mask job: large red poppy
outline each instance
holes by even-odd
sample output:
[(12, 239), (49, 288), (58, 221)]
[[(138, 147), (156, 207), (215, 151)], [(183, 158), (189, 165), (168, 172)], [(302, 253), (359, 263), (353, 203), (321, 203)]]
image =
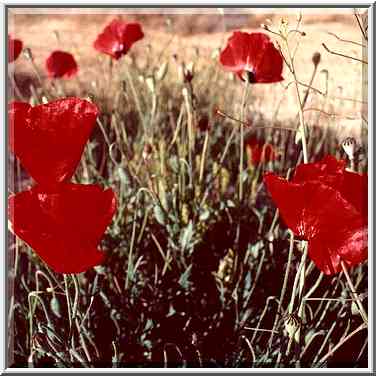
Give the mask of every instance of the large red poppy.
[(23, 166), (35, 181), (44, 186), (48, 186), (67, 181), (72, 177), (79, 162), (87, 141), (95, 124), (98, 111), (97, 107), (88, 101), (77, 98), (66, 98), (33, 107), (27, 103), (14, 102), (9, 105), (9, 138), (10, 148), (20, 160)]
[(94, 48), (101, 52), (109, 55), (117, 60), (122, 56), (126, 54), (133, 44), (144, 37), (144, 34), (141, 27), (140, 23), (126, 23), (116, 19), (104, 28), (102, 33), (98, 35), (94, 43)]
[(13, 39), (9, 34), (8, 36), (8, 61), (9, 63), (14, 61), (17, 59), (21, 52), (23, 47), (23, 43), (22, 41), (18, 39)]
[(78, 70), (78, 66), (75, 60), (73, 55), (67, 52), (61, 51), (53, 51), (46, 60), (46, 67), (48, 74), (49, 78), (68, 78), (73, 76), (77, 74)]
[(114, 193), (111, 189), (104, 190), (96, 185), (63, 184), (58, 185), (52, 190), (46, 190), (38, 186), (28, 190), (9, 197), (8, 214), (15, 234), (29, 244), (42, 259), (55, 271), (61, 273), (79, 273), (101, 263), (104, 257), (104, 253), (98, 250), (98, 245), (116, 210), (116, 201)]
[(367, 239), (368, 235), (367, 218), (367, 188), (367, 175), (362, 175), (346, 171), (344, 162), (329, 156), (319, 162), (304, 164), (297, 167), (294, 176), (290, 182), (271, 173), (266, 174), (264, 178), (267, 188), (277, 206), (284, 221), (297, 237), (309, 241), (308, 251), (310, 258), (314, 261), (318, 268), (326, 274), (333, 274), (341, 271), (341, 259), (349, 266), (355, 266), (367, 259)]
[(274, 160), (277, 158), (277, 154), (274, 148), (271, 144), (263, 142), (254, 137), (249, 138), (246, 143), (246, 148), (249, 160), (255, 166), (261, 163), (266, 163)]
[(280, 52), (274, 45), (268, 36), (263, 33), (250, 33), (235, 31), (228, 40), (227, 45), (220, 55), (220, 62), (225, 68), (237, 74), (243, 80), (245, 72), (248, 76), (249, 83), (270, 83), (282, 81), (283, 58)]

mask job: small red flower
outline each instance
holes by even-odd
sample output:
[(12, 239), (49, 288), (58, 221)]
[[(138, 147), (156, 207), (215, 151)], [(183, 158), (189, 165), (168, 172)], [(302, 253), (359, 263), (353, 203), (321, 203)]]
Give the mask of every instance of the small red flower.
[(60, 184), (52, 190), (46, 190), (38, 186), (28, 190), (9, 197), (8, 214), (15, 234), (29, 244), (42, 259), (55, 271), (61, 273), (78, 273), (83, 272), (96, 265), (100, 264), (104, 258), (104, 253), (98, 250), (98, 245), (116, 210), (116, 199), (114, 193), (111, 189), (104, 190), (96, 185)]
[(277, 154), (274, 148), (271, 144), (262, 142), (255, 137), (251, 137), (246, 144), (246, 148), (249, 160), (251, 161), (252, 165), (256, 166), (261, 163), (266, 163), (273, 160), (277, 159)]
[(368, 235), (367, 204), (367, 176), (345, 171), (345, 165), (343, 161), (338, 161), (333, 157), (329, 156), (317, 163), (311, 163), (299, 165), (296, 170), (294, 176), (290, 182), (271, 173), (266, 174), (264, 178), (267, 188), (277, 206), (284, 221), (297, 237), (309, 241), (308, 254), (320, 270), (327, 274), (333, 274), (341, 271), (341, 259), (349, 266), (355, 266), (367, 259), (367, 239)]
[(235, 31), (228, 40), (226, 48), (220, 53), (220, 62), (225, 68), (237, 74), (243, 80), (243, 72), (248, 75), (249, 82), (254, 83), (272, 83), (282, 81), (283, 59), (281, 53), (274, 45), (268, 36), (263, 33), (250, 33)]
[(98, 110), (96, 106), (88, 101), (73, 97), (61, 99), (45, 104), (32, 107), (28, 103), (14, 102), (9, 105), (9, 138), (10, 148), (16, 155), (26, 170), (36, 182), (45, 186), (49, 186), (68, 181), (74, 173), (96, 121)]
[(69, 53), (61, 51), (54, 51), (49, 56), (46, 61), (46, 67), (48, 74), (49, 78), (69, 78), (77, 74), (78, 70), (78, 66), (75, 60), (73, 55)]
[(119, 20), (114, 19), (110, 24), (106, 26), (101, 34), (100, 33), (94, 43), (94, 48), (101, 52), (109, 55), (117, 60), (121, 57), (126, 54), (133, 44), (139, 40), (141, 40), (144, 36), (140, 23), (125, 23)]
[(20, 54), (23, 48), (23, 43), (22, 41), (18, 39), (13, 39), (9, 34), (8, 37), (8, 63), (12, 62), (16, 60)]

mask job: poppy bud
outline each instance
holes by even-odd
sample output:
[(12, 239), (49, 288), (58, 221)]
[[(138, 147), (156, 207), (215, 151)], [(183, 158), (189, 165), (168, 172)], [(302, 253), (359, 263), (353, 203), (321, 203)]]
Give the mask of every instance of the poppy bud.
[(95, 95), (91, 93), (88, 93), (86, 98), (85, 99), (89, 102), (94, 103), (95, 101)]
[(222, 194), (226, 193), (229, 186), (231, 177), (230, 178), (230, 173), (226, 168), (222, 167), (221, 169), (220, 176), (220, 189)]
[(184, 82), (189, 83), (191, 82), (194, 76), (194, 65), (192, 62), (187, 65), (188, 66), (183, 66)]
[(28, 60), (33, 60), (33, 56), (30, 48), (24, 48), (23, 52), (26, 58), (30, 59)]
[(316, 66), (320, 63), (321, 59), (321, 54), (319, 52), (315, 52), (312, 57), (312, 61), (315, 66)]
[(209, 117), (207, 115), (203, 115), (200, 119), (197, 125), (201, 132), (204, 132), (208, 130), (209, 128)]
[(357, 148), (357, 144), (355, 139), (351, 137), (347, 137), (341, 144), (343, 149), (347, 155), (350, 161), (354, 160), (355, 153)]
[[(355, 300), (353, 300), (351, 306), (351, 311), (352, 315), (357, 316), (355, 315), (360, 315), (360, 311), (358, 305)], [(367, 293), (362, 293), (364, 294), (359, 294), (359, 296), (358, 297), (361, 302), (367, 297)]]
[(217, 272), (215, 273), (216, 277), (220, 280), (225, 284), (229, 284), (231, 281), (233, 276), (234, 268), (234, 264), (235, 254), (233, 250), (229, 249), (227, 253), (224, 257), (224, 258), (220, 260)]
[(142, 155), (143, 159), (146, 160), (146, 161), (150, 159), (152, 155), (152, 151), (153, 152), (151, 144), (147, 143), (148, 144), (145, 144)]
[(190, 215), (190, 211), (189, 207), (185, 202), (182, 207), (181, 216), (182, 221), (184, 224), (188, 224), (189, 222)]
[(299, 342), (299, 335), (300, 329), (302, 326), (302, 322), (300, 318), (295, 314), (288, 314), (284, 319), (284, 326), (289, 338), (293, 338), (298, 344)]
[(188, 71), (186, 71), (184, 75), (184, 81), (187, 82), (191, 82), (193, 78), (193, 76), (192, 72)]

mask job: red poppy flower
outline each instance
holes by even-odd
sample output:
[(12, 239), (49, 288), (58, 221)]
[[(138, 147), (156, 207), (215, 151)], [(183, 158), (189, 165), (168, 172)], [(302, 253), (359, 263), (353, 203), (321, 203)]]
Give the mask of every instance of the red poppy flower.
[(14, 152), (33, 179), (41, 185), (48, 186), (67, 181), (72, 177), (81, 158), (82, 153), (95, 124), (98, 111), (97, 107), (88, 101), (73, 97), (58, 100), (33, 107), (26, 103), (14, 102), (9, 105), (9, 135), (10, 149)]
[(46, 67), (48, 74), (49, 78), (68, 78), (76, 75), (78, 71), (78, 67), (73, 55), (69, 53), (61, 51), (54, 51), (49, 56), (46, 61)]
[(9, 197), (8, 214), (15, 234), (29, 244), (42, 259), (55, 271), (61, 273), (79, 273), (101, 263), (104, 257), (104, 253), (98, 250), (98, 245), (116, 210), (116, 199), (114, 193), (111, 189), (104, 190), (96, 185), (60, 184), (52, 190), (46, 191), (39, 186)]
[(264, 178), (267, 188), (277, 206), (284, 221), (297, 237), (309, 241), (308, 254), (320, 270), (327, 274), (333, 274), (341, 271), (341, 259), (349, 266), (355, 266), (367, 259), (367, 239), (368, 235), (367, 220), (367, 175), (362, 175), (345, 171), (345, 164), (330, 156), (317, 163), (311, 163), (298, 166), (291, 182), (286, 180), (271, 173), (266, 174)]
[(133, 44), (139, 40), (141, 40), (144, 36), (141, 26), (137, 23), (125, 23), (119, 20), (114, 19), (110, 24), (106, 26), (101, 34), (100, 33), (94, 43), (94, 48), (101, 52), (109, 55), (117, 60), (122, 56), (126, 54)]
[(9, 63), (14, 61), (17, 59), (21, 52), (23, 47), (23, 45), (22, 41), (18, 39), (14, 39), (10, 36), (8, 34), (8, 61)]
[(243, 80), (243, 73), (247, 73), (249, 82), (254, 83), (270, 83), (282, 81), (283, 58), (281, 54), (266, 34), (262, 33), (250, 33), (235, 31), (228, 40), (226, 48), (220, 53), (220, 62), (225, 68), (237, 74)]
[(249, 160), (253, 165), (257, 165), (261, 163), (266, 163), (273, 160), (277, 159), (277, 154), (274, 149), (274, 148), (271, 144), (262, 142), (258, 140), (254, 137), (251, 137), (246, 144), (246, 148)]

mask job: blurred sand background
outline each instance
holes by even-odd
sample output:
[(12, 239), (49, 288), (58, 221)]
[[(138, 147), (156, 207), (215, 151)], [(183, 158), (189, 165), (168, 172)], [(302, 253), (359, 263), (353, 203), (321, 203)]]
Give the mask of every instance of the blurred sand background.
[[(224, 47), (227, 39), (233, 30), (240, 29), (250, 31), (262, 30), (259, 25), (266, 24), (272, 29), (277, 30), (282, 17), (288, 20), (291, 27), (295, 24), (299, 13), (298, 9), (200, 9), (185, 10), (160, 9), (138, 10), (114, 9), (106, 11), (100, 10), (68, 9), (21, 9), (11, 10), (9, 14), (9, 33), (23, 41), (31, 50), (40, 74), (45, 75), (44, 62), (51, 51), (57, 49), (73, 52), (80, 67), (79, 81), (88, 81), (93, 77), (98, 77), (97, 65), (103, 57), (95, 51), (92, 45), (98, 33), (115, 17), (128, 21), (142, 22), (145, 38), (132, 47), (132, 54), (141, 59), (147, 55), (161, 59), (155, 63), (160, 64), (164, 61), (172, 61), (174, 54), (179, 56), (180, 61), (188, 62), (198, 57), (197, 66), (208, 64), (219, 64), (215, 54)], [(351, 10), (331, 9), (304, 9), (301, 29), (306, 35), (300, 39), (300, 43), (296, 56), (296, 66), (298, 79), (303, 83), (308, 84), (313, 70), (312, 55), (316, 52), (321, 52), (321, 62), (313, 85), (318, 91), (312, 94), (306, 107), (313, 108), (322, 107), (320, 115), (328, 118), (326, 123), (334, 122), (339, 131), (352, 129), (359, 130), (362, 123), (362, 117), (366, 118), (367, 65), (355, 60), (348, 59), (328, 53), (323, 47), (324, 42), (332, 51), (366, 60), (364, 41), (356, 20)], [(285, 80), (282, 85), (257, 85), (253, 92), (258, 100), (257, 107), (265, 114), (265, 118), (274, 116), (276, 105), (280, 108), (278, 115), (279, 121), (296, 118), (296, 105), (293, 85), (286, 87), (292, 80), (285, 66)], [(26, 58), (22, 56), (17, 60), (15, 68), (17, 81), (21, 87), (27, 88), (30, 82), (35, 82), (35, 74)], [(223, 71), (224, 78), (229, 73)], [(327, 91), (328, 96), (322, 96)]]

